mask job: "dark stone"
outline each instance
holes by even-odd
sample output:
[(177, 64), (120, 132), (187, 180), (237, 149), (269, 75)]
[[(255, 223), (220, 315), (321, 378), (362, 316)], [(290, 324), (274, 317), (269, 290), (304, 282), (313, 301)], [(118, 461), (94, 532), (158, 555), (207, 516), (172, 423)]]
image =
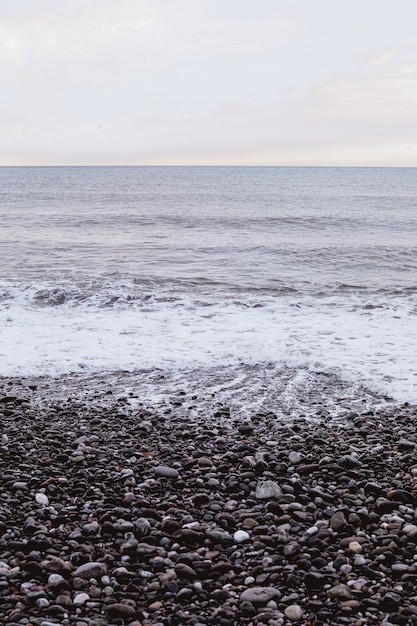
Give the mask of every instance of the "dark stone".
[(311, 571), (304, 575), (304, 583), (308, 589), (321, 589), (326, 581), (325, 577), (321, 574), (317, 572), (311, 572)]
[(394, 592), (388, 591), (383, 597), (380, 602), (379, 607), (382, 611), (390, 612), (395, 611), (399, 608), (402, 601), (402, 599), (400, 595)]
[(107, 610), (110, 617), (126, 619), (130, 619), (136, 616), (136, 611), (134, 607), (128, 604), (119, 603), (109, 604)]

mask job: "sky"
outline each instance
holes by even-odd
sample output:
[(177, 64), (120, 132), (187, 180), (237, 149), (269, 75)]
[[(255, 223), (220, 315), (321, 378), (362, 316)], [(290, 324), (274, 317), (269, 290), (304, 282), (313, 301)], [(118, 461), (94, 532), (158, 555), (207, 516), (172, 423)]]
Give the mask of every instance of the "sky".
[(417, 166), (417, 0), (58, 0), (0, 0), (0, 165), (278, 165)]

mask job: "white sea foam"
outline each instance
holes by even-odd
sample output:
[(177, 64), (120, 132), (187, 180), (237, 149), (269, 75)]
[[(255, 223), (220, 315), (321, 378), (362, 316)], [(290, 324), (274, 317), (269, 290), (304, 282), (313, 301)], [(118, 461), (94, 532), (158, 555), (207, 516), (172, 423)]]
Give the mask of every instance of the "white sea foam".
[(202, 305), (187, 299), (150, 303), (146, 306), (131, 306), (111, 308), (84, 306), (28, 307), (16, 302), (0, 312), (0, 374), (4, 376), (55, 375), (73, 372), (92, 372), (126, 370), (133, 371), (146, 368), (179, 369), (231, 366), (242, 364), (287, 366), (331, 373), (353, 383), (360, 383), (372, 390), (400, 401), (417, 402), (417, 353), (415, 349), (417, 322), (414, 302), (405, 299), (394, 306), (367, 307), (353, 302), (337, 305), (329, 300), (315, 301), (311, 307), (306, 300), (297, 305), (284, 298), (269, 298), (260, 306), (227, 301)]

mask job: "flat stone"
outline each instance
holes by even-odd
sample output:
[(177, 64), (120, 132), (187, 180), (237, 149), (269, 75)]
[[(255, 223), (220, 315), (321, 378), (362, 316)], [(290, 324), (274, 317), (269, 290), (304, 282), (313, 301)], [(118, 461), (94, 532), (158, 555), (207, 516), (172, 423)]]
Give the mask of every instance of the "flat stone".
[(29, 490), (29, 486), (27, 482), (20, 481), (16, 481), (12, 486), (12, 489), (16, 491), (19, 490)]
[(81, 565), (73, 572), (73, 577), (79, 577), (85, 579), (96, 578), (100, 578), (107, 572), (107, 568), (105, 564), (101, 562), (89, 562)]
[(229, 544), (233, 543), (234, 539), (233, 538), (228, 532), (214, 529), (215, 530), (208, 531), (207, 536), (213, 543), (218, 544)]
[(154, 468), (154, 470), (156, 475), (167, 478), (175, 480), (179, 477), (179, 472), (174, 468), (169, 467), (169, 466), (160, 465)]
[(115, 603), (108, 606), (108, 612), (111, 617), (130, 618), (136, 616), (136, 609), (132, 606), (128, 604), (119, 603)]
[(253, 587), (243, 591), (240, 597), (240, 602), (249, 602), (255, 605), (265, 605), (272, 600), (280, 599), (281, 595), (280, 591), (273, 587)]

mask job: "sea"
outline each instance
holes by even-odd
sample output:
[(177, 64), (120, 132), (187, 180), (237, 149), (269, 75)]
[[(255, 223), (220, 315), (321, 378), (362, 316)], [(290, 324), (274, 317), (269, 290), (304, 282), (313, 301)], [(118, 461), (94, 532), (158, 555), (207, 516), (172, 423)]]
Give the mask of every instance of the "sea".
[(326, 397), (359, 398), (362, 393), (380, 402), (417, 404), (417, 168), (281, 167), (0, 167), (0, 376), (11, 378), (39, 377), (52, 380), (125, 380), (145, 402), (190, 393), (215, 396), (244, 408), (247, 413), (279, 402), (289, 408), (305, 394), (326, 406)]

